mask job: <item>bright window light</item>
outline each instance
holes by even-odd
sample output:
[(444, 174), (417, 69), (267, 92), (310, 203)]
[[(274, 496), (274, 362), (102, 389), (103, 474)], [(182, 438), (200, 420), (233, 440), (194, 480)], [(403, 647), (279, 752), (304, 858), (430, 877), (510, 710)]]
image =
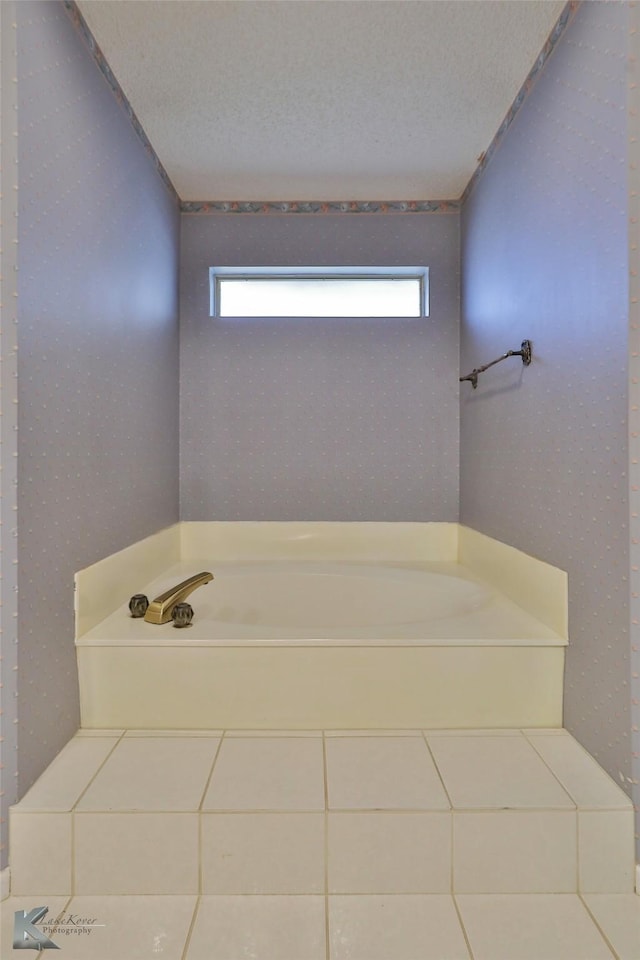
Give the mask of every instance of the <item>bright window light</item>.
[(211, 268), (211, 315), (222, 318), (275, 317), (312, 317), (369, 318), (382, 317), (415, 318), (428, 315), (427, 269), (423, 267), (365, 268), (350, 267), (332, 268)]

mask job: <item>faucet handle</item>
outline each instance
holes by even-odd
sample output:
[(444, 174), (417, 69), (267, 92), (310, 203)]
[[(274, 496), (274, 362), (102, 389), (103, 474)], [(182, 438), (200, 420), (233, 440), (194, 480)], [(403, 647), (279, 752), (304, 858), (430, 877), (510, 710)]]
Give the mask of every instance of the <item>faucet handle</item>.
[(133, 618), (140, 618), (144, 617), (149, 605), (149, 601), (146, 595), (141, 594), (137, 594), (132, 596), (129, 602), (129, 609)]
[(171, 613), (174, 627), (181, 628), (189, 626), (193, 620), (194, 612), (192, 606), (188, 603), (184, 602), (180, 602), (173, 607)]

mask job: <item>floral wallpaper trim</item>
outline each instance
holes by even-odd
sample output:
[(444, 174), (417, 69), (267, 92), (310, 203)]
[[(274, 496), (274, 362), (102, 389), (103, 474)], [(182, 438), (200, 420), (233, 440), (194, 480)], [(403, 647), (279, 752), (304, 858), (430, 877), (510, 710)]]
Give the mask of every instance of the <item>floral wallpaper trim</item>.
[(160, 177), (176, 200), (180, 199), (176, 190), (167, 172), (155, 151), (133, 109), (80, 11), (75, 0), (63, 0), (64, 6), (78, 33), (91, 54), (95, 62), (111, 89), (117, 101), (124, 110), (136, 134), (150, 156)]
[(396, 213), (455, 213), (460, 210), (460, 200), (445, 200), (399, 201), (181, 201), (181, 213), (200, 214), (234, 213), (239, 214), (249, 213), (268, 214), (352, 214), (381, 213), (385, 214)]
[(574, 17), (583, 0), (569, 0), (565, 6), (553, 29), (494, 137), (487, 149), (480, 157), (478, 164), (460, 199), (461, 206), (466, 201), (516, 116), (565, 30)]

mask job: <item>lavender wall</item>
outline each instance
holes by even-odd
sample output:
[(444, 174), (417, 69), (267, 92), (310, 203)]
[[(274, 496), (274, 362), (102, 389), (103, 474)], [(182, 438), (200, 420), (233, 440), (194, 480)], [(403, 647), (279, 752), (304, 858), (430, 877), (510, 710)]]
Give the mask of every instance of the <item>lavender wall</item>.
[(16, 533), (17, 487), (17, 210), (18, 185), (17, 164), (17, 101), (16, 76), (16, 53), (15, 2), (6, 0), (0, 6), (0, 118), (2, 129), (0, 139), (0, 410), (0, 546), (0, 668), (2, 675), (0, 726), (0, 870), (6, 866), (8, 834), (7, 811), (17, 798), (17, 538)]
[[(402, 215), (182, 215), (181, 322), (181, 517), (185, 520), (457, 520), (458, 508), (458, 396), (457, 392), (459, 217), (455, 213)], [(428, 319), (214, 320), (209, 315), (208, 269), (212, 265), (429, 265), (432, 309)]]
[(628, 283), (625, 74), (629, 12), (626, 3), (583, 3), (466, 205), (462, 217), (462, 304), (461, 365), (464, 371), (518, 345), (525, 336), (533, 341), (534, 363), (527, 369), (513, 359), (482, 376), (477, 392), (461, 384), (461, 522), (569, 571), (570, 634), (565, 683), (565, 725), (627, 790), (631, 759), (628, 612), (627, 375)]
[[(640, 815), (640, 273), (637, 269), (640, 255), (640, 64), (637, 56), (630, 56), (628, 62), (628, 166), (629, 170), (628, 207), (630, 274), (629, 293), (629, 432), (630, 547), (631, 637), (631, 701), (633, 797), (638, 818)], [(640, 37), (640, 8), (636, 3), (629, 8), (630, 36)], [(636, 859), (640, 860), (640, 850)]]
[(178, 369), (177, 302), (179, 219), (177, 206), (72, 25), (61, 3), (17, 3), (19, 155), (18, 424), (19, 502), (19, 791), (21, 795), (78, 727), (78, 698), (73, 628), (73, 572), (178, 519)]

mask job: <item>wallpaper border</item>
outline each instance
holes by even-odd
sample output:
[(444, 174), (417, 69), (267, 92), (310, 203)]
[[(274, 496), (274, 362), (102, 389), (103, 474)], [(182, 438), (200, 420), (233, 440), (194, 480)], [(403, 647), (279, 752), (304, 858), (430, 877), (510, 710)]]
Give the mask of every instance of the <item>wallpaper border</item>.
[(581, 5), (582, 0), (569, 0), (565, 6), (535, 62), (487, 149), (481, 155), (477, 166), (460, 198), (461, 206), (465, 203), (496, 151), (535, 84), (548, 60)]
[(180, 208), (182, 213), (191, 214), (362, 214), (458, 213), (462, 204), (457, 199), (445, 200), (401, 201), (181, 201)]
[(86, 22), (75, 0), (62, 0), (64, 7), (83, 42), (109, 86), (117, 102), (126, 114), (133, 129), (153, 162), (158, 174), (176, 201), (180, 202), (180, 198), (165, 168), (160, 160), (133, 109)]

